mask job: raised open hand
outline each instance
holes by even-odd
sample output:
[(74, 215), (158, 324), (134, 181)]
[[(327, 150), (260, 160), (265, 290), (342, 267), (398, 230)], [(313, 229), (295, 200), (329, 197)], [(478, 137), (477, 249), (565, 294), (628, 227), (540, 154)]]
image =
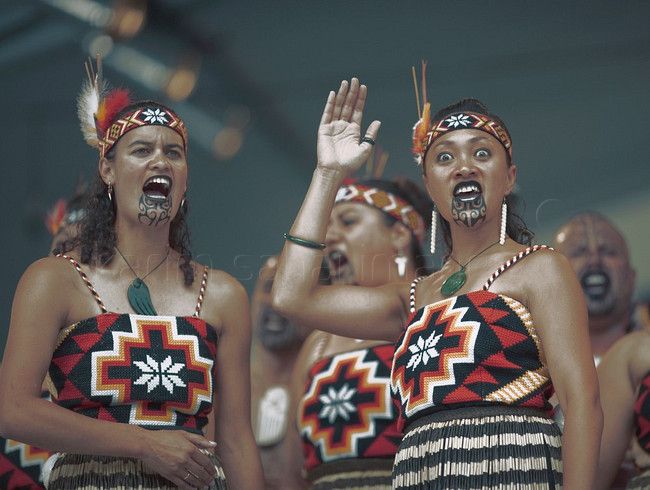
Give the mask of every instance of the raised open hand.
[[(368, 158), (372, 149), (372, 144), (366, 141), (361, 142), (361, 126), (367, 91), (367, 86), (359, 84), (359, 79), (352, 78), (351, 82), (343, 81), (337, 93), (330, 91), (323, 113), (318, 132), (317, 154), (319, 167), (342, 171), (349, 175), (359, 168)], [(374, 141), (381, 125), (380, 121), (373, 121), (368, 127), (364, 138), (369, 138)]]

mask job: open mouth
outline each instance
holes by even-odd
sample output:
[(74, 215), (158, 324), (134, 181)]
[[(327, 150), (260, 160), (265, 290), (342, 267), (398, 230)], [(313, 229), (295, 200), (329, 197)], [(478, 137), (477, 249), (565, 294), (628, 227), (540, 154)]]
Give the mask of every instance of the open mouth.
[(154, 200), (163, 201), (167, 199), (171, 191), (172, 185), (172, 181), (170, 177), (166, 176), (153, 176), (148, 179), (143, 186), (143, 193), (149, 198)]
[(269, 307), (265, 307), (260, 317), (261, 328), (266, 331), (272, 333), (280, 333), (286, 330), (290, 325), (290, 321), (277, 313)]
[(606, 273), (598, 270), (599, 271), (589, 271), (582, 276), (581, 281), (581, 285), (586, 295), (593, 300), (601, 300), (606, 296), (610, 288), (610, 279)]
[(474, 200), (482, 195), (482, 189), (479, 183), (475, 181), (469, 181), (465, 182), (462, 182), (456, 185), (453, 191), (453, 195), (454, 199), (458, 199), (462, 202), (468, 202)]
[(327, 256), (327, 261), (330, 277), (330, 279), (334, 281), (351, 275), (351, 268), (347, 256), (339, 250), (332, 250)]

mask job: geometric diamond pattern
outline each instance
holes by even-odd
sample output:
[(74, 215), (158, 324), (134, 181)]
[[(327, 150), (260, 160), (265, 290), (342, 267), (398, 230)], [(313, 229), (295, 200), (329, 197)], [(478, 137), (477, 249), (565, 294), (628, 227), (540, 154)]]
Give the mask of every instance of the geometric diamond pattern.
[[(512, 298), (481, 290), (449, 298), (423, 307), (415, 313), (397, 343), (391, 376), (393, 392), (401, 399), (402, 418), (408, 419), (418, 414), (433, 410), (437, 407), (468, 403), (513, 405), (529, 407), (551, 413), (552, 408), (548, 401), (553, 391), (549, 373), (543, 362), (543, 354), (528, 311), (522, 304)], [(417, 362), (413, 358), (425, 349), (427, 339), (436, 348), (427, 350), (427, 362)]]
[[(48, 451), (16, 441), (0, 437), (0, 489), (11, 489), (42, 490), (43, 486), (40, 483), (40, 475), (42, 466), (52, 453)], [(48, 398), (49, 394), (45, 391), (41, 398)]]
[(194, 317), (150, 316), (106, 313), (80, 322), (63, 331), (55, 349), (49, 371), (54, 387), (53, 401), (64, 407), (94, 418), (138, 425), (151, 428), (176, 427), (199, 430), (207, 423), (207, 415), (211, 409), (213, 386), (213, 371), (216, 355), (216, 333), (204, 320)]
[(393, 345), (383, 345), (339, 354), (321, 359), (312, 365), (298, 412), (300, 429), (305, 455), (305, 468), (309, 470), (321, 464), (347, 458), (394, 458), (401, 435), (397, 427), (398, 410), (390, 392), (390, 361), (394, 352)]

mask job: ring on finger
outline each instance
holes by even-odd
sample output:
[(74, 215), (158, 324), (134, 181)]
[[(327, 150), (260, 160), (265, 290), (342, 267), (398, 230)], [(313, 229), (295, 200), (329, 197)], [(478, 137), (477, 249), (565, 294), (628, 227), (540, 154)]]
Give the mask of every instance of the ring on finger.
[(367, 136), (365, 136), (361, 138), (360, 143), (362, 143), (366, 142), (374, 146), (375, 144), (375, 140)]
[(186, 476), (183, 479), (183, 481), (187, 481), (187, 479), (191, 476), (191, 472), (189, 471), (188, 471)]

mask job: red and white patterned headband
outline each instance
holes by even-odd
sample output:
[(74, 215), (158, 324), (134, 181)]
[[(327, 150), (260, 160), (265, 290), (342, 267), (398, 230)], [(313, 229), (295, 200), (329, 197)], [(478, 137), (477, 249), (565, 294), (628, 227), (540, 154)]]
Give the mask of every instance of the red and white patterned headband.
[(150, 125), (158, 125), (168, 127), (177, 132), (183, 140), (183, 144), (185, 149), (187, 148), (187, 140), (188, 136), (187, 129), (181, 118), (168, 108), (160, 104), (153, 102), (145, 102), (140, 104), (137, 108), (124, 114), (110, 124), (103, 136), (100, 135), (98, 143), (100, 154), (103, 158), (117, 142), (118, 140), (128, 132), (139, 127)]
[(422, 218), (412, 205), (400, 197), (381, 189), (360, 184), (343, 185), (338, 191), (335, 202), (355, 202), (369, 205), (391, 216), (411, 230), (420, 241), (424, 238), (425, 230), (424, 222)]
[(417, 163), (422, 165), (427, 151), (436, 139), (451, 131), (465, 129), (475, 129), (483, 131), (489, 134), (495, 138), (501, 143), (508, 153), (512, 158), (512, 142), (509, 133), (498, 121), (483, 114), (468, 111), (451, 114), (438, 121), (433, 121), (428, 130), (423, 131), (422, 124), (428, 125), (422, 117), (415, 125), (413, 131), (413, 152)]

